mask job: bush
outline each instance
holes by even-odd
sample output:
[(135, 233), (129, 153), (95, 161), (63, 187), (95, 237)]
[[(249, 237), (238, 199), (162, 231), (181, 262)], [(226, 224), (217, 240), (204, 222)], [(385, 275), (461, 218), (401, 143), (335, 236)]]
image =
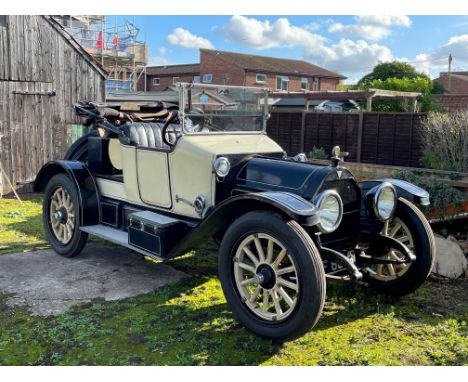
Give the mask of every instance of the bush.
[(425, 171), (402, 171), (394, 174), (393, 178), (400, 179), (412, 183), (428, 191), (430, 195), (431, 205), (427, 207), (423, 207), (424, 212), (430, 212), (433, 208), (445, 210), (448, 204), (453, 204), (455, 208), (459, 208), (466, 198), (466, 196), (464, 192), (447, 184), (446, 180), (429, 177)]
[(435, 112), (429, 113), (426, 119), (421, 122), (422, 131), (423, 151), (421, 161), (424, 166), (429, 168), (452, 171), (464, 172), (468, 172), (468, 109), (451, 114), (446, 114)]
[(309, 159), (317, 159), (321, 160), (328, 159), (327, 155), (325, 153), (324, 149), (320, 147), (315, 147), (314, 145), (312, 149), (309, 153)]

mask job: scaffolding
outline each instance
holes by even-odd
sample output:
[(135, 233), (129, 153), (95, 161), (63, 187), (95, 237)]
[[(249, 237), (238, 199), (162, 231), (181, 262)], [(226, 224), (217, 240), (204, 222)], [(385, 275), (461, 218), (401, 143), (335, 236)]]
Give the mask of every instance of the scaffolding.
[(139, 37), (140, 29), (136, 27), (134, 17), (132, 21), (125, 19), (119, 21), (118, 17), (108, 17), (100, 15), (85, 15), (81, 16), (56, 16), (65, 28), (83, 47), (109, 74), (106, 84), (106, 93), (137, 91), (137, 82), (146, 75), (146, 68), (148, 52), (145, 35), (143, 40)]

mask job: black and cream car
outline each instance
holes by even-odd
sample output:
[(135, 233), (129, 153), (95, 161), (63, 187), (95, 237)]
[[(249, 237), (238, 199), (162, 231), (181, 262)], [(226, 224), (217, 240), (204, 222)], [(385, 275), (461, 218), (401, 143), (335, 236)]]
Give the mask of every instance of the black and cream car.
[(99, 104), (81, 102), (74, 105), (77, 114), (83, 117), (91, 132), (71, 146), (64, 160), (49, 161), (36, 176), (35, 189), (45, 193), (43, 218), (46, 234), (54, 250), (60, 255), (69, 257), (79, 255), (90, 233), (155, 259), (167, 260), (184, 254), (212, 238), (219, 244), (219, 276), (227, 302), (237, 318), (250, 330), (264, 337), (283, 340), (299, 336), (314, 326), (321, 314), (326, 294), (326, 278), (359, 282), (386, 294), (400, 296), (412, 292), (424, 282), (430, 272), (434, 258), (434, 237), (428, 222), (416, 206), (430, 204), (427, 191), (401, 180), (389, 179), (358, 182), (343, 165), (339, 147), (334, 147), (329, 167), (308, 163), (304, 153), (291, 158), (265, 133), (268, 115), (268, 89), (192, 84), (180, 84), (180, 100), (178, 106), (156, 101), (152, 104)]

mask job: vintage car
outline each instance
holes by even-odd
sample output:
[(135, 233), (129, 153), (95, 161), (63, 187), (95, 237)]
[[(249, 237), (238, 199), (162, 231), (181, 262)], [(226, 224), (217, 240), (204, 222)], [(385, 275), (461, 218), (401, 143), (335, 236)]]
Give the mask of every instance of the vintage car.
[(62, 256), (75, 256), (82, 252), (89, 233), (129, 248), (152, 259), (167, 260), (184, 254), (212, 238), (219, 246), (219, 278), (228, 304), (239, 321), (258, 335), (277, 340), (296, 338), (314, 326), (321, 314), (326, 296), (326, 278), (358, 282), (390, 295), (401, 296), (415, 291), (429, 275), (434, 259), (434, 236), (427, 221), (416, 205), (429, 205), (429, 196), (426, 191), (401, 180), (387, 179), (358, 182), (342, 164), (340, 149), (335, 146), (329, 166), (310, 164), (303, 153), (290, 158), (266, 133), (268, 114), (268, 89), (181, 83), (179, 106), (158, 102), (151, 104), (97, 104), (83, 101), (74, 105), (77, 114), (85, 119), (92, 132), (71, 146), (64, 160), (47, 162), (37, 176), (34, 189), (45, 193), (43, 219), (46, 234), (54, 250)]

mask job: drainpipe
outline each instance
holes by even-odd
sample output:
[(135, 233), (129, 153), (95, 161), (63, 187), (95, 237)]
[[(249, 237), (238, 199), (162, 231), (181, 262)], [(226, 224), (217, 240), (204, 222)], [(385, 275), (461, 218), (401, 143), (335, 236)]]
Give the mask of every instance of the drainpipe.
[(449, 54), (448, 63), (448, 88), (447, 90), (450, 94), (451, 92), (451, 70), (452, 56), (453, 55)]

